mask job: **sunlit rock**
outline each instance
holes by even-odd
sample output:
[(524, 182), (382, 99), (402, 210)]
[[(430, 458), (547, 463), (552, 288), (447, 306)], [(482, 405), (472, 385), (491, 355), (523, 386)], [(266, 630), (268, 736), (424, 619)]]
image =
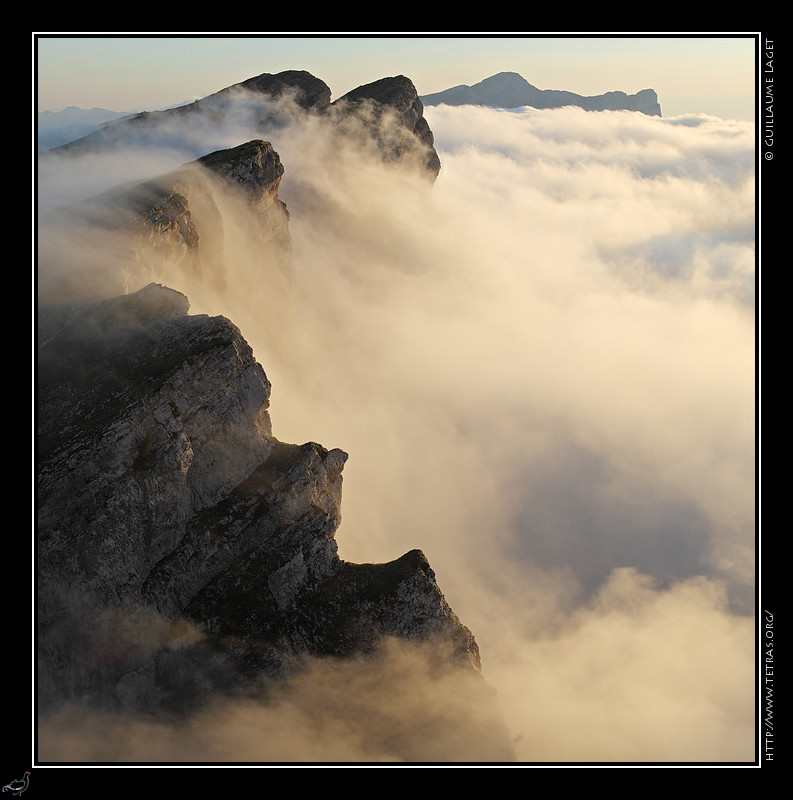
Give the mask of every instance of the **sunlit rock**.
[[(209, 696), (257, 697), (275, 680), (279, 686), (300, 674), (311, 658), (369, 658), (376, 674), (382, 650), (392, 638), (420, 647), (437, 679), (463, 680), (479, 701), (467, 710), (450, 701), (448, 721), (433, 712), (432, 725), (451, 734), (450, 721), (487, 713), (492, 729), (481, 745), (488, 758), (511, 759), (511, 748), (482, 675), (476, 640), (447, 604), (424, 553), (415, 549), (386, 564), (353, 564), (339, 558), (335, 536), (341, 517), (342, 473), (348, 454), (310, 442), (302, 445), (284, 444), (273, 436), (269, 413), (270, 383), (238, 329), (227, 318), (188, 314), (188, 299), (171, 289), (153, 284), (136, 293), (98, 303), (42, 310), (39, 319), (38, 469), (38, 615), (40, 702), (45, 716), (65, 701), (85, 703), (89, 709), (181, 717), (203, 706)], [(462, 751), (447, 750), (449, 761), (476, 751), (477, 730), (469, 728)], [(420, 738), (393, 745), (395, 753), (412, 758), (421, 747)], [(415, 692), (428, 691), (417, 671)]]

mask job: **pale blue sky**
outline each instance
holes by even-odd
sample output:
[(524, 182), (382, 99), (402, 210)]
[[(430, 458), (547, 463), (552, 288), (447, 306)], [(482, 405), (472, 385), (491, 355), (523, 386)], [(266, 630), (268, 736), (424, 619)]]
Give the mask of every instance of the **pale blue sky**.
[(752, 119), (755, 111), (755, 34), (584, 35), (432, 35), (419, 37), (395, 35), (341, 36), (335, 34), (259, 36), (242, 35), (176, 36), (116, 34), (92, 37), (34, 32), (34, 68), (39, 110), (57, 111), (71, 104), (83, 108), (100, 107), (118, 111), (148, 110), (206, 95), (257, 74), (304, 68), (329, 84), (334, 100), (354, 87), (389, 75), (404, 74), (411, 78), (421, 95), (439, 91), (458, 84), (473, 84), (499, 71), (515, 71), (540, 89), (564, 89), (588, 96), (618, 89), (632, 93), (648, 87), (657, 90), (664, 117), (685, 113), (708, 113), (725, 118)]

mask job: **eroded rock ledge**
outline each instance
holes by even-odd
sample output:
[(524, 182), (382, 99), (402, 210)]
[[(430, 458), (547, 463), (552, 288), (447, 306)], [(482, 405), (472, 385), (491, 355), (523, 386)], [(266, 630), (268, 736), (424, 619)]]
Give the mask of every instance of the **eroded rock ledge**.
[(42, 310), (39, 322), (38, 467), (38, 613), (40, 701), (44, 710), (66, 700), (88, 701), (92, 706), (183, 714), (219, 692), (246, 693), (289, 675), (303, 657), (364, 657), (392, 638), (436, 646), (444, 670), (462, 670), (481, 681), (476, 639), (451, 610), (422, 551), (411, 550), (388, 564), (352, 564), (339, 558), (335, 536), (341, 517), (342, 472), (348, 454), (313, 443), (287, 444), (274, 438), (269, 413), (270, 383), (238, 329), (227, 318), (189, 315), (187, 297), (160, 285), (150, 285), (141, 291), (104, 302)]
[[(232, 148), (215, 151), (165, 174), (136, 183), (117, 186), (97, 196), (56, 209), (42, 219), (41, 256), (45, 266), (39, 285), (39, 299), (45, 304), (59, 304), (75, 297), (104, 298), (139, 289), (151, 282), (206, 287), (221, 293), (227, 288), (232, 266), (229, 253), (236, 254), (244, 247), (250, 256), (266, 317), (275, 331), (282, 322), (280, 312), (290, 304), (295, 284), (288, 208), (278, 195), (284, 167), (271, 143), (257, 138)], [(235, 232), (230, 241), (227, 229), (230, 224)]]

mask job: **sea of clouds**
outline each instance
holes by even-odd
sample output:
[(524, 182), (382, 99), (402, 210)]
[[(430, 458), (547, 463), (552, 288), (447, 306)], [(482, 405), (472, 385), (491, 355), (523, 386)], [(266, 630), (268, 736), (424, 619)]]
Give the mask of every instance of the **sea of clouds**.
[(486, 676), (498, 689), (523, 757), (532, 760), (751, 760), (753, 752), (754, 406), (754, 174), (752, 125), (704, 117), (657, 119), (633, 113), (440, 108), (426, 110), (444, 166), (430, 198), (369, 187), (351, 214), (337, 249), (295, 209), (292, 226), (303, 288), (312, 311), (299, 390), (292, 394), (292, 379), (274, 374), (273, 422), (299, 438), (299, 430), (349, 450), (339, 552), (351, 560), (383, 560), (416, 545), (427, 553), (449, 601), (479, 639)]
[[(195, 313), (225, 313), (242, 329), (272, 383), (273, 433), (284, 442), (316, 441), (348, 451), (338, 552), (346, 561), (388, 561), (417, 546), (425, 552), (453, 609), (478, 638), (485, 677), (495, 689), (522, 762), (751, 761), (754, 756), (755, 393), (755, 174), (753, 125), (703, 116), (656, 118), (633, 112), (440, 107), (425, 109), (443, 165), (435, 186), (366, 162), (312, 125), (277, 132), (270, 137), (286, 168), (279, 195), (289, 206), (298, 292), (289, 328), (275, 338), (262, 322), (267, 309), (250, 301), (256, 258), (237, 258), (222, 298), (184, 283)], [(44, 172), (39, 181), (60, 198), (78, 188), (71, 165)], [(171, 155), (159, 152), (156, 174)], [(230, 130), (227, 145), (242, 141)]]

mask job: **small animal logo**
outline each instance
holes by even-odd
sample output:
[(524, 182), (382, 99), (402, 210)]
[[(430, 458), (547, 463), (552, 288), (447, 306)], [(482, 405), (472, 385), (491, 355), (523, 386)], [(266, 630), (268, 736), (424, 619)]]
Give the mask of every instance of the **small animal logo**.
[(22, 779), (12, 781), (3, 787), (2, 791), (4, 792), (9, 791), (18, 796), (22, 794), (28, 787), (30, 771), (26, 771)]

